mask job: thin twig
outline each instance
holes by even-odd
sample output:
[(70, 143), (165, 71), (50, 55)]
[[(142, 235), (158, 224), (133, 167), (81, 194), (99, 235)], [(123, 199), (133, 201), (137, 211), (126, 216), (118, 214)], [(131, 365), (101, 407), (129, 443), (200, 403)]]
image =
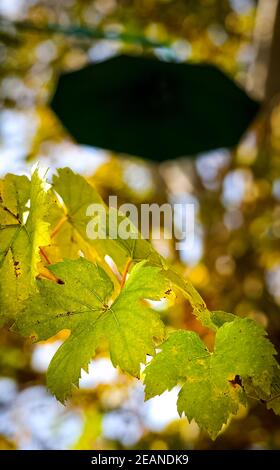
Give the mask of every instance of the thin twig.
[(159, 48), (166, 48), (170, 47), (170, 43), (161, 42), (152, 40), (142, 35), (138, 35), (127, 33), (122, 33), (111, 31), (102, 31), (102, 30), (85, 26), (73, 25), (67, 26), (65, 25), (49, 23), (45, 24), (36, 24), (30, 21), (11, 21), (0, 17), (0, 25), (5, 26), (11, 26), (15, 27), (19, 30), (32, 33), (51, 34), (61, 34), (67, 36), (73, 36), (81, 38), (87, 38), (101, 40), (118, 40), (127, 43), (140, 45), (144, 47)]
[(278, 393), (278, 394), (264, 401), (267, 403), (268, 403), (278, 398), (280, 398), (280, 393)]

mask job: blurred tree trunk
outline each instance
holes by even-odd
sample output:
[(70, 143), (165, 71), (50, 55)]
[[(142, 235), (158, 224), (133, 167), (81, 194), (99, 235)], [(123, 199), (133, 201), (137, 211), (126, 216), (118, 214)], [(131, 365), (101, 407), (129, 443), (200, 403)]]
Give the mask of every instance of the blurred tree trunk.
[(276, 10), (275, 18), (269, 57), (267, 77), (265, 88), (265, 101), (269, 103), (275, 95), (280, 93), (280, 0), (278, 3)]
[(259, 0), (256, 15), (256, 22), (253, 42), (256, 56), (248, 72), (247, 83), (247, 91), (256, 98), (268, 102), (273, 97), (275, 93), (280, 92), (280, 85), (278, 80), (280, 69), (280, 0)]

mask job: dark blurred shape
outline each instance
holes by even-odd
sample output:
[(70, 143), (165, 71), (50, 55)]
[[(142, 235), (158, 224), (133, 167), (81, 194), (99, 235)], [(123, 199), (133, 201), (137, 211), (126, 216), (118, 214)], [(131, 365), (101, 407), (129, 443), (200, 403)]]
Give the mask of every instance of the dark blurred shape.
[(237, 144), (240, 138), (258, 111), (260, 105), (251, 99), (230, 79), (218, 69), (209, 65), (201, 65), (170, 63), (163, 62), (156, 59), (121, 55), (98, 64), (90, 65), (80, 70), (65, 74), (60, 77), (57, 89), (52, 101), (51, 106), (73, 137), (80, 143), (159, 161), (170, 159), (184, 155), (193, 155), (200, 152), (222, 147), (232, 147)]

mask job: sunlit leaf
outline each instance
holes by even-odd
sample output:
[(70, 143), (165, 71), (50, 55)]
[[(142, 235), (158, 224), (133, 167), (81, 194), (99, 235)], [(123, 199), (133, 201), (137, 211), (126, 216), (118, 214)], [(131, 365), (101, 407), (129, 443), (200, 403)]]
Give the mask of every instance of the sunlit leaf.
[(69, 329), (71, 333), (70, 337), (65, 341), (53, 358), (48, 371), (48, 386), (60, 401), (64, 401), (71, 392), (72, 384), (78, 385), (81, 368), (87, 370), (87, 366), (97, 347), (104, 340), (108, 343), (112, 361), (114, 365), (135, 376), (139, 376), (140, 368), (140, 363), (145, 363), (147, 354), (153, 355), (155, 351), (155, 344), (163, 339), (164, 329), (158, 313), (150, 309), (143, 299), (159, 300), (164, 294), (166, 283), (156, 267), (145, 266), (145, 262), (141, 262), (134, 267), (124, 287), (111, 305), (110, 300), (113, 290), (113, 285), (110, 279), (102, 268), (82, 258), (74, 261), (69, 260), (50, 267), (51, 271), (60, 279), (60, 284), (52, 281), (38, 281), (38, 294), (30, 298), (23, 313), (19, 317), (17, 321), (17, 327), (22, 334), (34, 337), (38, 340), (47, 339), (63, 329)]
[(20, 309), (21, 302), (26, 299), (35, 286), (35, 278), (38, 273), (37, 265), (40, 259), (40, 247), (49, 244), (48, 222), (46, 222), (46, 215), (48, 210), (46, 182), (39, 176), (39, 170), (35, 170), (31, 178), (31, 182), (25, 177), (9, 175), (1, 182), (0, 225), (0, 270), (1, 274), (0, 295), (0, 310), (2, 318), (13, 318)]
[(193, 419), (215, 439), (222, 428), (232, 414), (236, 414), (241, 404), (246, 404), (246, 395), (242, 387), (242, 379), (250, 378), (263, 389), (270, 390), (275, 362), (274, 356), (276, 353), (272, 345), (264, 336), (264, 330), (250, 319), (237, 319), (232, 322), (226, 323), (218, 330), (213, 353), (209, 351), (196, 333), (188, 331), (178, 331), (170, 335), (169, 339), (161, 346), (162, 350), (147, 367), (145, 380), (146, 388), (146, 397), (150, 398), (172, 388), (179, 383), (183, 383), (178, 398), (177, 406), (180, 414), (185, 413), (189, 420)]

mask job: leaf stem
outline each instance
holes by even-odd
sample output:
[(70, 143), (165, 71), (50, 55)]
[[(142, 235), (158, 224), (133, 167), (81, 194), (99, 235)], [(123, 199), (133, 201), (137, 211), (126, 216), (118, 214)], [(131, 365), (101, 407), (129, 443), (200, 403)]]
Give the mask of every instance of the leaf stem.
[(128, 272), (129, 269), (131, 265), (133, 260), (130, 258), (129, 258), (126, 263), (122, 277), (120, 285), (120, 289), (122, 290), (125, 284)]
[(45, 270), (40, 272), (38, 276), (38, 278), (43, 278), (56, 282), (58, 284), (64, 284), (64, 282), (56, 276), (46, 267)]
[(50, 236), (52, 238), (54, 238), (60, 230), (65, 222), (66, 222), (68, 218), (66, 214), (57, 224), (54, 228)]
[(43, 247), (38, 248), (40, 249), (40, 253), (45, 260), (46, 260), (47, 264), (52, 264), (50, 260)]

